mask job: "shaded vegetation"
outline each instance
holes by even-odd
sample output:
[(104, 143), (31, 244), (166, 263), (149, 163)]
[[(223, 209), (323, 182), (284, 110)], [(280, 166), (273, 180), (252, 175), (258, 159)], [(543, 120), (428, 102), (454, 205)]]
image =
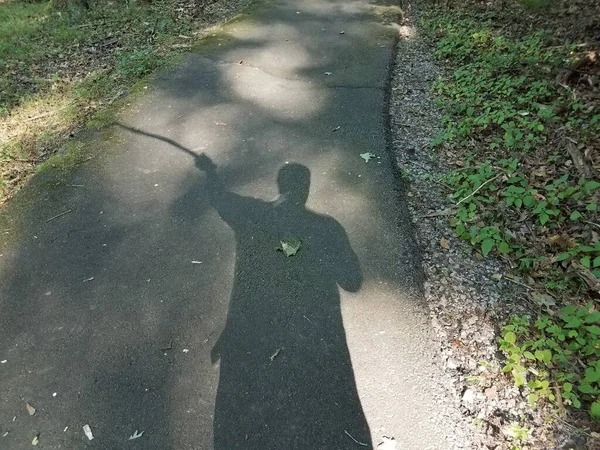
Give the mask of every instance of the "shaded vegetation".
[(54, 2), (28, 3), (13, 0), (0, 4), (0, 205), (31, 175), (36, 164), (48, 157), (68, 135), (97, 112), (102, 114), (91, 122), (96, 125), (107, 122), (106, 108), (131, 94), (133, 85), (169, 62), (175, 56), (185, 51), (206, 34), (207, 27), (228, 16), (250, 1), (155, 0), (151, 3), (58, 3)]
[(529, 398), (532, 405), (551, 403), (560, 409), (569, 406), (586, 410), (592, 419), (600, 420), (600, 374), (598, 364), (600, 353), (599, 303), (600, 295), (600, 183), (598, 174), (600, 169), (600, 4), (581, 1), (506, 0), (486, 2), (428, 2), (422, 24), (435, 48), (435, 54), (449, 69), (433, 86), (443, 113), (443, 131), (432, 143), (439, 157), (449, 160), (457, 168), (441, 180), (451, 191), (448, 197), (452, 222), (458, 237), (471, 243), (482, 257), (492, 253), (506, 261), (512, 270), (506, 277), (527, 287), (527, 302), (516, 309), (515, 315), (504, 328), (501, 346), (508, 358), (505, 370), (513, 375), (516, 384)]

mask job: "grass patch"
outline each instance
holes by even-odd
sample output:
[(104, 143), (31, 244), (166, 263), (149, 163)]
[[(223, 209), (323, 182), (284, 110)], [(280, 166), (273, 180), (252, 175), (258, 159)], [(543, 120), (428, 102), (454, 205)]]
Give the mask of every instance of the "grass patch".
[[(472, 244), (482, 257), (493, 254), (507, 261), (514, 270), (512, 276), (529, 286), (529, 298), (535, 307), (506, 324), (501, 347), (509, 357), (505, 369), (529, 398), (532, 405), (550, 402), (559, 407), (569, 406), (587, 411), (592, 419), (600, 421), (600, 372), (596, 372), (600, 351), (598, 299), (600, 295), (600, 184), (598, 173), (600, 158), (600, 100), (596, 94), (600, 65), (598, 55), (586, 24), (588, 9), (572, 9), (572, 2), (556, 2), (550, 12), (542, 11), (546, 2), (529, 0), (516, 2), (491, 2), (485, 6), (472, 2), (428, 8), (423, 18), (423, 27), (432, 39), (435, 55), (450, 69), (432, 86), (443, 114), (443, 132), (431, 143), (439, 157), (446, 158), (455, 168), (442, 181), (453, 190), (447, 197), (455, 212), (451, 220), (458, 237)], [(567, 28), (564, 20), (579, 20), (586, 26)], [(560, 19), (566, 7), (576, 18)]]
[(57, 174), (64, 174), (70, 172), (72, 169), (85, 160), (84, 144), (79, 142), (71, 142), (64, 145), (60, 154), (55, 155), (50, 159), (42, 163), (36, 167), (36, 173), (42, 174), (44, 173), (51, 172)]
[(99, 3), (88, 9), (72, 4), (61, 10), (54, 8), (52, 2), (32, 3), (10, 0), (0, 5), (0, 206), (34, 173), (36, 165), (48, 158), (70, 134), (90, 119), (90, 124), (98, 128), (110, 123), (120, 98), (137, 90), (136, 83), (176, 60), (177, 56), (187, 51), (205, 35), (207, 28), (232, 15), (241, 7), (249, 4), (250, 0), (223, 0), (215, 2), (198, 2), (187, 0), (156, 0), (151, 3)]

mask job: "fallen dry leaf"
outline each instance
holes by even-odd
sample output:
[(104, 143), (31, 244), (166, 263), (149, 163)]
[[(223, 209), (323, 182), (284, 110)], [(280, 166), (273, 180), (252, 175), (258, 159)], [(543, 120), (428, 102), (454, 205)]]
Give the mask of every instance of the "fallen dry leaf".
[(27, 403), (26, 404), (26, 408), (30, 416), (34, 416), (36, 413), (36, 408), (34, 408), (31, 404)]
[(83, 426), (83, 430), (86, 436), (90, 441), (94, 439), (94, 437), (91, 429), (89, 425), (87, 424)]
[(359, 156), (366, 162), (364, 163), (368, 163), (371, 159), (376, 158), (376, 155), (370, 152), (364, 152), (366, 153), (361, 153)]
[(275, 361), (273, 360), (281, 353), (282, 349), (283, 348), (278, 348), (270, 357), (271, 361)]
[(440, 240), (440, 246), (445, 249), (450, 249), (450, 246), (448, 240), (443, 237)]
[(139, 438), (143, 436), (144, 432), (145, 431), (138, 432), (138, 430), (134, 430), (136, 431), (130, 436), (128, 440), (134, 440)]

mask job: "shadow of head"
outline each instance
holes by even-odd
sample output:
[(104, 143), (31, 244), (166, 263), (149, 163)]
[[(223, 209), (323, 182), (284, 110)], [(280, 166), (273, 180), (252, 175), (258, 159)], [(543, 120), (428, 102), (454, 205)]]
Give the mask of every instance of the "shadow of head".
[(277, 184), (282, 203), (292, 206), (304, 206), (308, 199), (310, 187), (310, 171), (305, 165), (294, 163), (284, 165), (279, 171), (277, 178)]

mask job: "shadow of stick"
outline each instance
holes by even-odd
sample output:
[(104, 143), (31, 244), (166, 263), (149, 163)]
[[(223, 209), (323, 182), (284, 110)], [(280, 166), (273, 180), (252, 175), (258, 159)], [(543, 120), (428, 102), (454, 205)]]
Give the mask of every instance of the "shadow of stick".
[(128, 126), (118, 122), (116, 124), (120, 127), (132, 133), (138, 134), (159, 140), (160, 140), (169, 144), (191, 156), (196, 160), (201, 156), (196, 153), (190, 149), (169, 138), (159, 135), (142, 130), (137, 128)]

